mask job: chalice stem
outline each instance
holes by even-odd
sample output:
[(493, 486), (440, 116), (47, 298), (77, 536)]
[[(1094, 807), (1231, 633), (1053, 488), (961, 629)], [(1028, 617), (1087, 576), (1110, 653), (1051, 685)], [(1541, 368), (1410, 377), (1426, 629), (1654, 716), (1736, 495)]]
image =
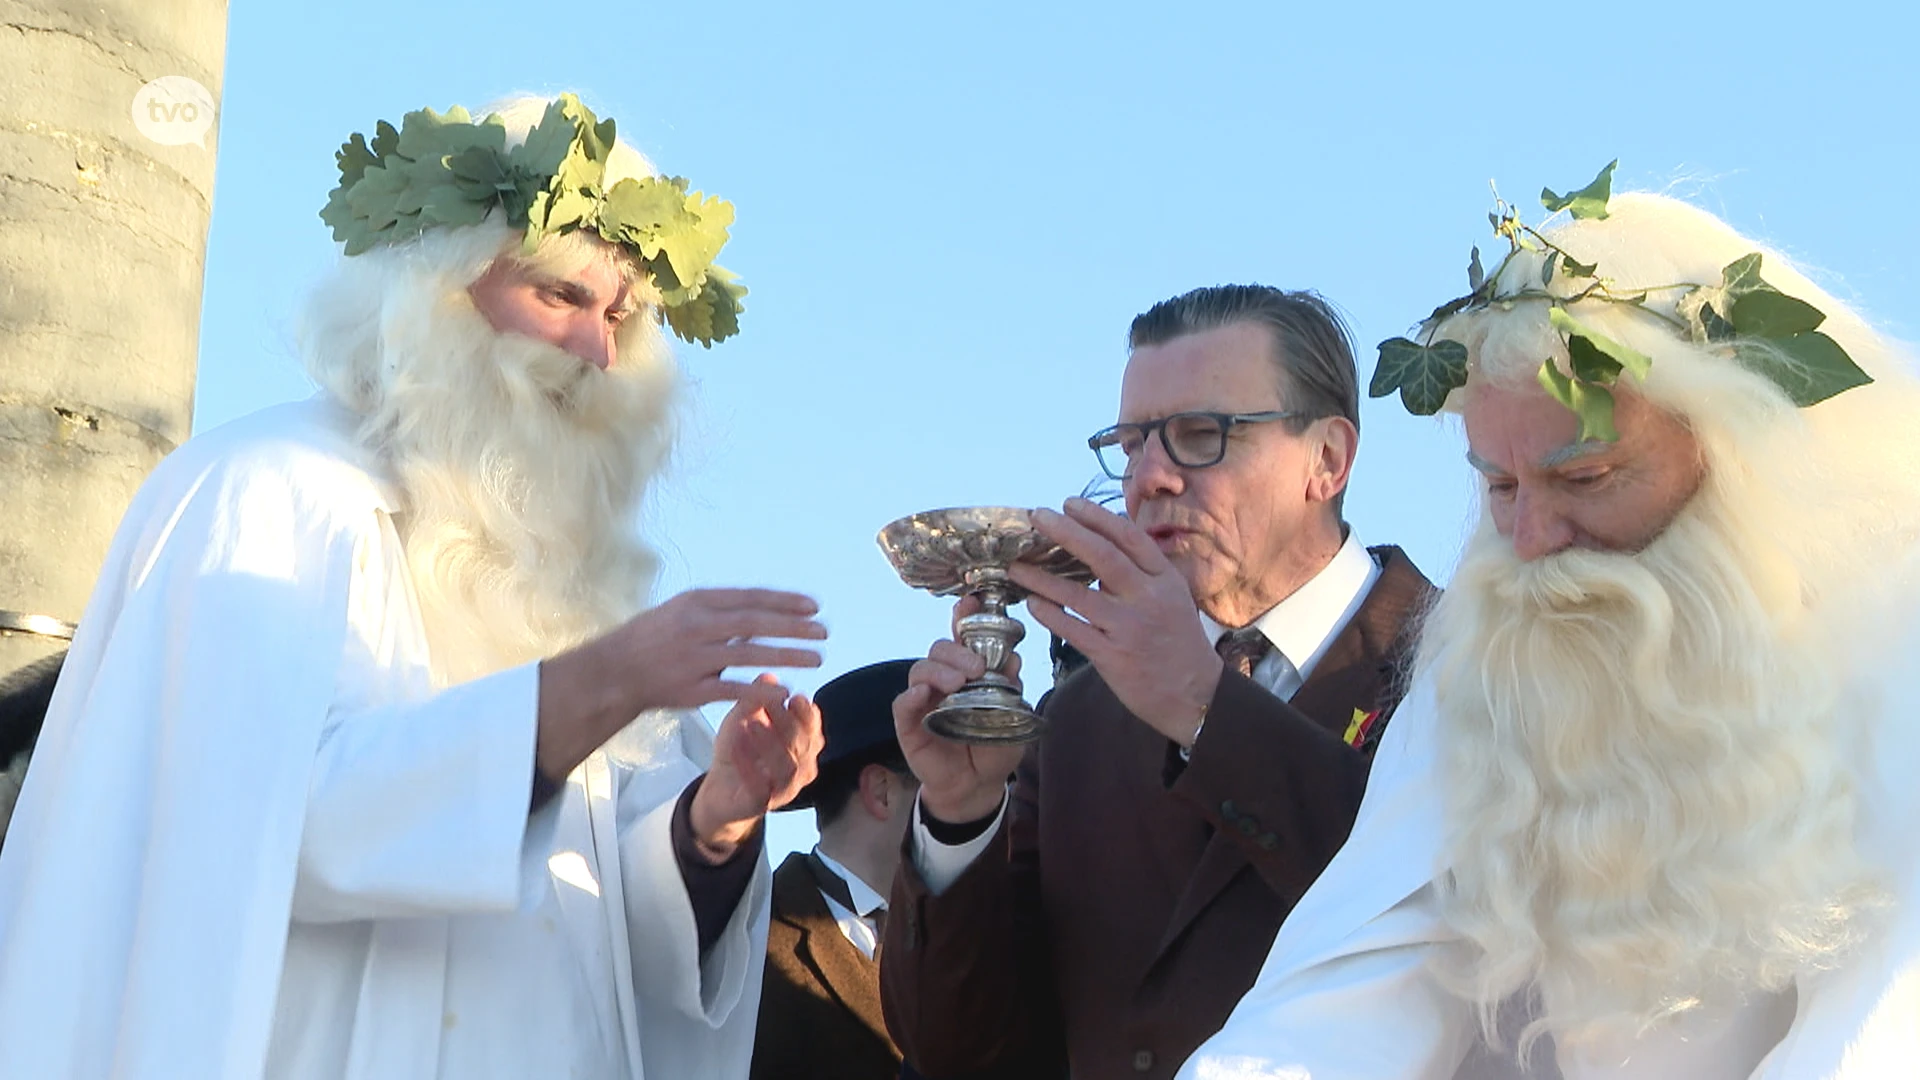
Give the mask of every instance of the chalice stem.
[(1025, 636), (1025, 627), (1020, 621), (1006, 615), (1006, 591), (998, 585), (987, 585), (978, 591), (982, 606), (982, 611), (960, 618), (957, 627), (961, 642), (985, 660), (987, 672), (997, 674), (1003, 672), (1007, 655)]

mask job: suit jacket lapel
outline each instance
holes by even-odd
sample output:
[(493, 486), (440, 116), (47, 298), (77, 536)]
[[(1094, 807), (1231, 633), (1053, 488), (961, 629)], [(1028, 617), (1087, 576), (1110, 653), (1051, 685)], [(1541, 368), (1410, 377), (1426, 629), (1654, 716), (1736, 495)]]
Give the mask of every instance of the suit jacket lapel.
[(774, 916), (799, 932), (794, 959), (812, 974), (843, 1007), (878, 1035), (887, 1038), (879, 995), (878, 965), (859, 951), (842, 933), (805, 864), (803, 854), (795, 853), (784, 861), (774, 880)]
[[(1356, 712), (1382, 711), (1370, 733), (1369, 746), (1377, 739), (1402, 690), (1401, 671), (1419, 616), (1433, 594), (1432, 586), (1396, 546), (1369, 549), (1382, 564), (1382, 573), (1352, 619), (1342, 629), (1290, 704), (1309, 719), (1343, 737)], [(1217, 834), (1211, 838), (1183, 892), (1160, 942), (1158, 955), (1164, 956), (1189, 926), (1240, 873), (1252, 870), (1236, 839)]]

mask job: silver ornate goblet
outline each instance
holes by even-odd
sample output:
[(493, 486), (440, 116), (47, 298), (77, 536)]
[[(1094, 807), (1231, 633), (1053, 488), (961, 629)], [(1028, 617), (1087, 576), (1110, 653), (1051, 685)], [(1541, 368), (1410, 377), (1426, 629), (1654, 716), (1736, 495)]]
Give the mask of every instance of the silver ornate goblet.
[(944, 737), (969, 743), (1016, 744), (1038, 739), (1043, 721), (1021, 697), (1013, 680), (1002, 674), (1007, 656), (1026, 635), (1022, 622), (1007, 615), (1007, 607), (1026, 598), (1027, 592), (1012, 582), (1006, 569), (1015, 562), (1027, 563), (1064, 578), (1090, 584), (1095, 576), (1081, 561), (1035, 531), (1027, 510), (1001, 507), (969, 507), (927, 511), (896, 520), (881, 530), (876, 540), (904, 582), (941, 596), (978, 595), (982, 610), (959, 619), (956, 628), (960, 641), (986, 660), (986, 673), (943, 700), (926, 719), (927, 728)]

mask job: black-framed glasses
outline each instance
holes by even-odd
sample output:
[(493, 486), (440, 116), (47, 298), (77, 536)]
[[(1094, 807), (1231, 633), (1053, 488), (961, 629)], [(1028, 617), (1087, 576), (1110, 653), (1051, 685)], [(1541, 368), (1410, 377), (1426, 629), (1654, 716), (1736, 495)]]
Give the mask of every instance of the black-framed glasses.
[(1088, 439), (1088, 445), (1095, 453), (1104, 472), (1114, 480), (1127, 480), (1145, 448), (1146, 439), (1157, 431), (1163, 448), (1173, 463), (1184, 468), (1196, 469), (1214, 466), (1224, 459), (1228, 435), (1235, 426), (1304, 417), (1305, 413), (1295, 410), (1228, 413), (1200, 411), (1174, 413), (1162, 418), (1141, 423), (1117, 424), (1096, 433)]

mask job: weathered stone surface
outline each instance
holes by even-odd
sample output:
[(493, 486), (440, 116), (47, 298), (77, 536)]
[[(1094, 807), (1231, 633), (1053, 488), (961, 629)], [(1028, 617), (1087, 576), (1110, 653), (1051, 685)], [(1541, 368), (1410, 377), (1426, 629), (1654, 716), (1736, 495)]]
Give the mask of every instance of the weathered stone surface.
[[(0, 0), (0, 608), (78, 621), (119, 517), (143, 477), (190, 429), (206, 231), (211, 208), (215, 136), (204, 146), (165, 146), (141, 136), (133, 121), (133, 97), (145, 82), (167, 75), (188, 76), (219, 95), (227, 26), (225, 0), (119, 0), (81, 5), (48, 0)], [(55, 639), (0, 632), (0, 674), (61, 646)]]

